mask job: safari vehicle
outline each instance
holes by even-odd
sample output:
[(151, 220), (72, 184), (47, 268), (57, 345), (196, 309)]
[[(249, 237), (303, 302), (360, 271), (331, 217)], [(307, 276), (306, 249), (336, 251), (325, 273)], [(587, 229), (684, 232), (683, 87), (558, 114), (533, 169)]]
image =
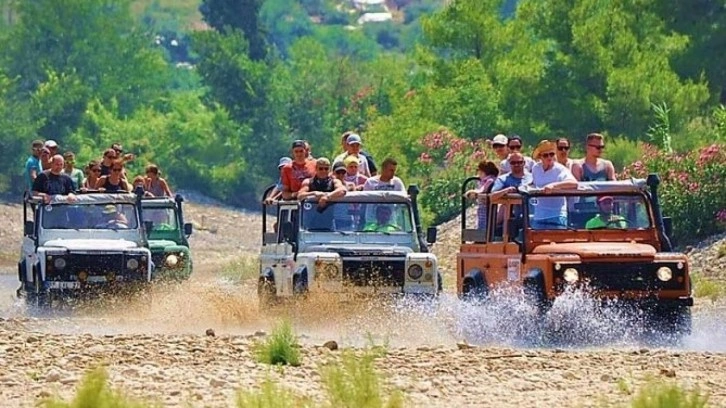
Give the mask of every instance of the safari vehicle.
[(149, 246), (151, 253), (151, 258), (155, 267), (152, 275), (152, 279), (171, 279), (180, 280), (189, 278), (193, 269), (192, 257), (189, 246), (188, 238), (192, 233), (192, 224), (184, 222), (182, 204), (184, 200), (182, 196), (178, 194), (173, 199), (169, 197), (150, 197), (141, 199), (142, 212)]
[(53, 195), (50, 202), (43, 202), (41, 198), (27, 197), (24, 201), (24, 235), (18, 267), (20, 285), (18, 297), (25, 297), (29, 305), (46, 306), (85, 293), (92, 293), (97, 290), (113, 291), (139, 283), (150, 281), (152, 271), (151, 254), (147, 246), (146, 236), (141, 221), (140, 197), (130, 193), (98, 194), (78, 194), (72, 202), (67, 196)]
[(417, 186), (410, 186), (408, 195), (402, 192), (378, 191), (349, 192), (343, 197), (331, 200), (322, 207), (313, 198), (302, 201), (280, 201), (270, 205), (278, 218), (272, 232), (268, 232), (267, 205), (263, 204), (263, 243), (260, 256), (260, 269), (258, 293), (262, 302), (318, 291), (332, 293), (369, 294), (388, 294), (397, 293), (435, 295), (440, 292), (442, 284), (435, 255), (428, 252), (428, 245), (436, 240), (436, 228), (429, 228), (425, 240), (421, 231), (416, 199), (418, 192)]
[[(646, 179), (605, 182), (581, 182), (577, 189), (548, 192), (521, 186), (517, 193), (508, 193), (497, 198), (490, 195), (488, 229), (484, 231), (466, 228), (466, 202), (462, 199), (462, 240), (457, 259), (457, 289), (462, 297), (485, 297), (493, 287), (504, 284), (522, 285), (525, 294), (538, 305), (542, 312), (546, 312), (556, 298), (569, 287), (581, 287), (604, 299), (633, 304), (653, 319), (647, 319), (669, 332), (688, 333), (690, 329), (692, 299), (688, 260), (685, 254), (672, 252), (670, 233), (670, 220), (662, 217), (657, 191), (660, 180), (654, 173)], [(543, 213), (553, 209), (565, 212), (555, 225), (537, 221)]]

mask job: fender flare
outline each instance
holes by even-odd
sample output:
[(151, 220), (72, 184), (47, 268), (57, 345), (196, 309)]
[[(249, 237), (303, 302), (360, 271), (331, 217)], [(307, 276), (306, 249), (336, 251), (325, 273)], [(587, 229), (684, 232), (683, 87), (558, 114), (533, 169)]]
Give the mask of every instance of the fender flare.
[(488, 294), (489, 290), (487, 281), (483, 271), (478, 268), (473, 268), (463, 277), (462, 294), (464, 296), (470, 296), (478, 298), (485, 298)]

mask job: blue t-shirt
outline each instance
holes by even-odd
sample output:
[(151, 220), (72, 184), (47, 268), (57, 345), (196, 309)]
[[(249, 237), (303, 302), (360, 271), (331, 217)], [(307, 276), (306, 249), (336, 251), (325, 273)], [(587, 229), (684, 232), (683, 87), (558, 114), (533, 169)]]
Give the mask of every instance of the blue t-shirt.
[(36, 174), (36, 178), (41, 172), (41, 164), (39, 158), (31, 155), (27, 160), (25, 165), (24, 176), (26, 183), (27, 190), (32, 190), (33, 185), (33, 181), (30, 176), (31, 171), (35, 168)]
[(523, 177), (519, 178), (515, 176), (511, 173), (507, 173), (498, 177), (495, 182), (491, 190), (492, 193), (502, 190), (509, 187), (513, 187), (517, 188), (521, 185), (527, 185), (531, 184), (533, 180), (532, 176), (529, 172), (525, 171)]

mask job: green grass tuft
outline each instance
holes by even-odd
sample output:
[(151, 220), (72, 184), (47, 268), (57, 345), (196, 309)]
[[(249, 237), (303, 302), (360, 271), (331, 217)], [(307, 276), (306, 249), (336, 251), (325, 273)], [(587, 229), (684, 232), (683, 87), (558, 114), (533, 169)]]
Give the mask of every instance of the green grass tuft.
[(256, 391), (243, 391), (238, 394), (236, 404), (236, 408), (294, 408), (313, 407), (312, 403), (308, 400), (302, 398), (268, 379), (261, 384), (260, 390)]
[(223, 266), (220, 272), (223, 277), (234, 283), (239, 283), (246, 280), (257, 279), (259, 275), (259, 262), (255, 256), (251, 255), (243, 255), (229, 262)]
[(687, 389), (680, 385), (673, 383), (666, 383), (653, 380), (642, 386), (632, 401), (631, 408), (704, 408), (708, 406), (708, 397), (702, 394), (698, 388), (691, 389)]
[(693, 275), (693, 289), (695, 297), (700, 298), (708, 298), (715, 301), (726, 295), (726, 288), (723, 282), (717, 281), (698, 275)]
[(38, 406), (42, 408), (150, 408), (160, 406), (133, 400), (116, 391), (110, 389), (107, 384), (108, 379), (108, 375), (104, 369), (100, 368), (89, 372), (85, 375), (75, 396), (71, 402), (66, 402), (57, 398), (50, 398), (40, 401)]
[(282, 365), (299, 366), (301, 358), (298, 343), (290, 322), (284, 319), (279, 325), (274, 328), (272, 333), (264, 342), (260, 343), (255, 346), (255, 354), (259, 362), (275, 365)]
[(379, 408), (383, 407), (394, 408), (403, 407), (403, 394), (399, 391), (393, 391), (386, 399), (380, 375), (373, 366), (378, 354), (374, 351), (368, 351), (360, 357), (355, 355), (352, 351), (343, 351), (341, 363), (321, 368), (321, 376), (328, 395), (328, 402), (331, 407), (350, 408)]

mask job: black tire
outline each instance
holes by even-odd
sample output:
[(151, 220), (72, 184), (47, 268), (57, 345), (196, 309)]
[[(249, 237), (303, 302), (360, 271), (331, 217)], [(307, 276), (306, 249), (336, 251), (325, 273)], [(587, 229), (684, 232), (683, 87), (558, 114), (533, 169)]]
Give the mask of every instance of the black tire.
[(691, 334), (692, 328), (692, 316), (690, 307), (686, 306), (658, 306), (654, 308), (651, 323), (655, 331), (659, 334), (672, 338), (674, 340), (679, 340)]
[(488, 287), (480, 285), (476, 285), (474, 281), (469, 279), (465, 279), (463, 283), (461, 299), (468, 302), (478, 303), (482, 303), (487, 299), (488, 295)]

